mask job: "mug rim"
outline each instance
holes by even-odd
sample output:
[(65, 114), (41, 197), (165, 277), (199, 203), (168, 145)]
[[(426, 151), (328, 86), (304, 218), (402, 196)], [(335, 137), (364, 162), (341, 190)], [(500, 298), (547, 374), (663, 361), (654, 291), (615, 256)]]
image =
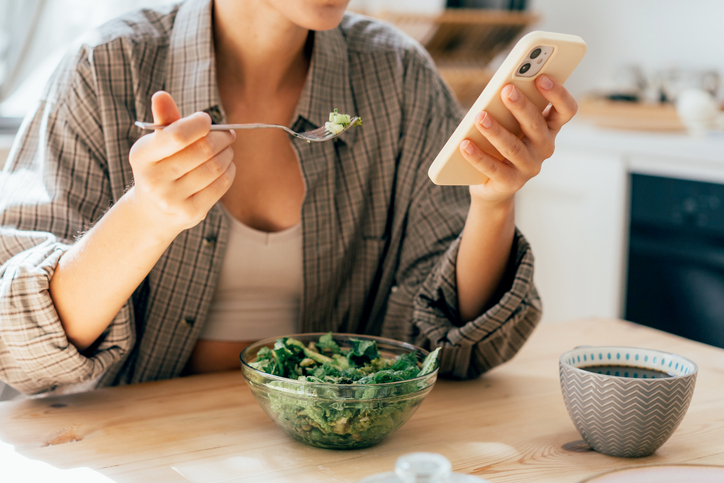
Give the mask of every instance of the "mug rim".
[[(694, 376), (698, 375), (698, 365), (688, 358), (675, 353), (655, 349), (651, 349), (643, 347), (608, 345), (595, 346), (583, 345), (569, 350), (563, 353), (559, 359), (559, 364), (565, 366), (574, 370), (595, 376), (599, 376), (604, 378), (629, 379), (640, 381), (657, 381), (677, 379)], [(597, 350), (607, 349), (612, 350), (642, 350), (662, 354), (669, 357), (673, 356), (682, 360), (691, 365), (693, 369), (689, 372), (685, 374), (675, 374), (670, 377), (664, 378), (652, 378), (648, 379), (640, 378), (628, 378), (620, 376), (602, 374), (586, 371), (580, 367), (571, 364), (567, 362), (566, 357), (570, 357), (573, 352), (586, 349)], [(590, 364), (593, 365), (607, 365), (605, 364)], [(645, 369), (651, 369), (647, 367), (641, 367)], [(625, 363), (616, 365), (626, 365)]]

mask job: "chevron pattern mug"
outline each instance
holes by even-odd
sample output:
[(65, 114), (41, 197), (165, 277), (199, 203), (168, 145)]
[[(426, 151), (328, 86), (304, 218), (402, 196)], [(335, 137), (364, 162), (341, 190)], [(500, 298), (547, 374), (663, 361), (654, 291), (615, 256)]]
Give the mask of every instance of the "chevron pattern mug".
[(628, 347), (606, 346), (599, 347), (585, 346), (564, 353), (559, 360), (560, 381), (565, 404), (574, 424), (586, 442), (597, 452), (618, 457), (640, 457), (650, 455), (665, 443), (681, 422), (687, 410), (693, 394), (698, 368), (692, 361), (678, 355), (654, 350)]

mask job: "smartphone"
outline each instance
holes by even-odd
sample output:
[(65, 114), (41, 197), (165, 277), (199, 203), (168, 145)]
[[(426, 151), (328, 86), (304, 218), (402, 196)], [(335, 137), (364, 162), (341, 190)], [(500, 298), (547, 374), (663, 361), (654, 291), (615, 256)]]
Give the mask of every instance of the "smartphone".
[(519, 137), (523, 135), (517, 120), (502, 102), (501, 91), (506, 85), (512, 83), (542, 111), (547, 107), (548, 102), (538, 91), (535, 85), (535, 79), (541, 74), (546, 74), (559, 82), (564, 83), (584, 56), (587, 48), (586, 43), (578, 36), (550, 32), (534, 31), (521, 38), (506, 58), (451, 136), (429, 168), (428, 175), (436, 185), (471, 185), (485, 183), (488, 178), (469, 163), (460, 152), (459, 144), (466, 138), (476, 143), (481, 149), (499, 159), (504, 158), (487, 140), (479, 131), (475, 125), (475, 116), (484, 110), (508, 130)]

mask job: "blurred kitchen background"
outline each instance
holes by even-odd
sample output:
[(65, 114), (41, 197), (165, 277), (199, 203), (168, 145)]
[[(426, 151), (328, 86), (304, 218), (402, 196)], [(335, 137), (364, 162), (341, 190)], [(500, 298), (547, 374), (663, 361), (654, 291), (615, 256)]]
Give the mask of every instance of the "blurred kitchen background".
[[(555, 156), (546, 162), (541, 174), (519, 193), (517, 217), (520, 228), (531, 240), (537, 260), (536, 281), (544, 302), (544, 321), (553, 322), (590, 317), (624, 318), (724, 347), (724, 126), (722, 119), (724, 60), (724, 2), (718, 0), (371, 0), (351, 0), (350, 9), (390, 21), (417, 38), (431, 52), (442, 73), (463, 104), (471, 104), (516, 40), (531, 29), (578, 34), (588, 43), (588, 54), (566, 85), (579, 101), (579, 116), (559, 134)], [(171, 3), (163, 0), (0, 0), (0, 167), (6, 157), (20, 119), (29, 110), (63, 52), (81, 33), (125, 11)]]

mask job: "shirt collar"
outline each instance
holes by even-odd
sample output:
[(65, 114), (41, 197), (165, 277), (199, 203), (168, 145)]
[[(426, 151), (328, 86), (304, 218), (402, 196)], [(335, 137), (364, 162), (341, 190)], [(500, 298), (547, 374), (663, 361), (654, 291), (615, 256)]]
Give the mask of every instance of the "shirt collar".
[(165, 87), (175, 101), (183, 118), (196, 112), (216, 109), (217, 117), (213, 122), (221, 122), (220, 109), (221, 105), (217, 87), (212, 22), (212, 0), (190, 0), (183, 3), (179, 8), (170, 37)]
[[(336, 108), (341, 113), (353, 115), (357, 112), (351, 88), (349, 74), (349, 61), (347, 44), (340, 26), (328, 31), (316, 31), (314, 41), (311, 62), (305, 83), (296, 112), (295, 119), (303, 119), (315, 127), (321, 127), (329, 118), (329, 113)], [(349, 129), (338, 138), (350, 145), (354, 140), (357, 129)]]
[[(174, 99), (183, 118), (201, 110), (208, 112), (215, 123), (223, 122), (224, 117), (217, 86), (213, 37), (212, 12), (213, 0), (189, 0), (180, 5), (170, 37), (165, 87)], [(336, 108), (339, 112), (354, 115), (356, 111), (349, 78), (349, 61), (346, 41), (340, 26), (332, 30), (315, 32), (311, 62), (303, 90), (293, 118), (294, 129), (307, 129), (323, 126), (329, 118), (329, 113)], [(337, 138), (349, 145), (354, 141), (357, 129), (351, 129)]]

